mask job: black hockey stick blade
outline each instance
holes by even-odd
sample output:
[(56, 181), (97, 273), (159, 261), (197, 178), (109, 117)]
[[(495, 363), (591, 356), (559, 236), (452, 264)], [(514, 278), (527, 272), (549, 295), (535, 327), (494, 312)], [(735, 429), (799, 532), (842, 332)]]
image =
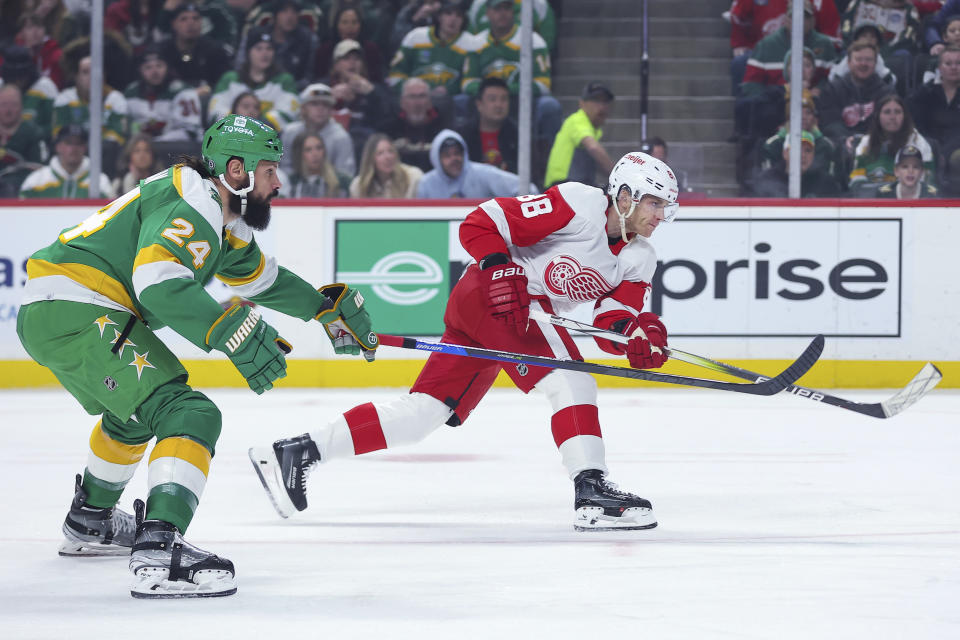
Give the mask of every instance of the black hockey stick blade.
[[(927, 363), (906, 386), (889, 399), (878, 403), (863, 403), (849, 400), (821, 391), (795, 385), (788, 386), (785, 391), (790, 394), (876, 418), (885, 419), (901, 413), (915, 403), (938, 384), (942, 378), (941, 372), (931, 363)], [(672, 347), (667, 350), (668, 355), (672, 358), (718, 372), (752, 381), (762, 381), (767, 379), (761, 374)], [(530, 315), (533, 319), (569, 329), (582, 333), (624, 344), (630, 340), (627, 336), (570, 319), (531, 309)]]
[(824, 346), (823, 335), (816, 336), (797, 359), (786, 369), (775, 377), (762, 379), (752, 383), (736, 383), (654, 372), (646, 370), (612, 366), (580, 361), (566, 360), (459, 345), (421, 341), (416, 339), (384, 334), (377, 334), (381, 345), (446, 354), (493, 360), (503, 362), (547, 367), (680, 385), (759, 395), (773, 395), (785, 389), (810, 369), (820, 356)]

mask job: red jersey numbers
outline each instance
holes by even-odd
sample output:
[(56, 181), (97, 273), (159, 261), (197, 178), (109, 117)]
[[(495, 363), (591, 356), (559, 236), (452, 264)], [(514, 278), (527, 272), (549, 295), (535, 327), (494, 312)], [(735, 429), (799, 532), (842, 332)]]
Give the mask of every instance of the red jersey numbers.
[(520, 202), (520, 209), (524, 218), (533, 218), (541, 215), (550, 214), (553, 210), (553, 204), (548, 195), (526, 195), (515, 198)]

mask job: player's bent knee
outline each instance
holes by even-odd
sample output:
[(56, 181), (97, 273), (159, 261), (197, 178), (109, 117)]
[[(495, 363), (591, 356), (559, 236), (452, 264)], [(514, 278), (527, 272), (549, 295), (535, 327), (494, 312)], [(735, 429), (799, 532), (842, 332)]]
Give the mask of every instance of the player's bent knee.
[(390, 447), (417, 443), (425, 438), (446, 422), (453, 412), (449, 407), (432, 396), (422, 393), (411, 393), (395, 401), (377, 408), (386, 441)]
[(593, 376), (583, 372), (556, 369), (548, 374), (535, 386), (546, 394), (555, 412), (556, 411), (573, 405), (596, 404), (597, 394), (597, 384)]
[(218, 407), (204, 394), (191, 388), (183, 382), (173, 381), (157, 389), (139, 409), (138, 414), (152, 430), (158, 441), (170, 437), (187, 437), (203, 445), (213, 454), (222, 428), (222, 414)]

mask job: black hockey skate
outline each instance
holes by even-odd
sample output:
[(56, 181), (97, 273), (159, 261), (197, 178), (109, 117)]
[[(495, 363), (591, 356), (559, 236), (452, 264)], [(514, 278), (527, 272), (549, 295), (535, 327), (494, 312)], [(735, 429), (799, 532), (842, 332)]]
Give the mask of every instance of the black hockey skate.
[(130, 594), (136, 598), (165, 598), (214, 597), (231, 595), (237, 592), (234, 567), (231, 561), (196, 547), (185, 541), (175, 525), (161, 520), (143, 520), (145, 505), (140, 499), (134, 503), (137, 524), (135, 541), (130, 557), (129, 566), (135, 577)]
[(586, 470), (579, 473), (574, 480), (575, 486), (575, 509), (576, 515), (575, 530), (580, 531), (649, 529), (658, 526), (650, 502), (633, 494), (618, 490), (616, 485), (607, 481), (600, 470)]
[(58, 551), (59, 555), (68, 557), (87, 556), (128, 556), (134, 540), (136, 526), (134, 516), (117, 508), (101, 508), (86, 504), (88, 493), (81, 487), (82, 476), (77, 473), (75, 483), (75, 494), (62, 528), (65, 539)]
[(320, 462), (321, 458), (316, 444), (308, 433), (301, 436), (275, 441), (271, 448), (251, 448), (248, 453), (252, 463), (273, 505), (281, 517), (287, 518), (296, 511), (302, 511), (307, 508), (306, 489), (307, 477), (314, 466)]

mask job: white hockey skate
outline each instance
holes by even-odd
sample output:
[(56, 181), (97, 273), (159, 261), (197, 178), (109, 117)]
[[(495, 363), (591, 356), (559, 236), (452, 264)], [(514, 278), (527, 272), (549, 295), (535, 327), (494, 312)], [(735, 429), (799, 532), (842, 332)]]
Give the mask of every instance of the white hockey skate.
[(179, 531), (173, 524), (159, 520), (143, 520), (145, 505), (140, 499), (134, 504), (137, 521), (136, 538), (128, 564), (135, 577), (131, 589), (131, 595), (136, 598), (188, 598), (229, 596), (237, 592), (233, 562), (198, 548), (185, 541)]
[(650, 501), (633, 494), (619, 490), (615, 484), (607, 481), (600, 470), (584, 470), (575, 477), (575, 531), (631, 530), (648, 529), (658, 526)]
[(255, 447), (249, 449), (248, 454), (256, 472), (274, 507), (281, 517), (287, 518), (295, 512), (305, 510), (307, 506), (306, 493), (306, 484), (309, 473), (320, 460), (320, 455), (315, 443), (307, 433), (300, 436), (276, 441), (271, 447)]
[(86, 504), (87, 494), (81, 485), (81, 475), (77, 473), (75, 483), (75, 494), (62, 528), (65, 539), (58, 550), (59, 556), (72, 557), (120, 556), (128, 556), (134, 541), (136, 525), (134, 516), (117, 508), (100, 508)]

